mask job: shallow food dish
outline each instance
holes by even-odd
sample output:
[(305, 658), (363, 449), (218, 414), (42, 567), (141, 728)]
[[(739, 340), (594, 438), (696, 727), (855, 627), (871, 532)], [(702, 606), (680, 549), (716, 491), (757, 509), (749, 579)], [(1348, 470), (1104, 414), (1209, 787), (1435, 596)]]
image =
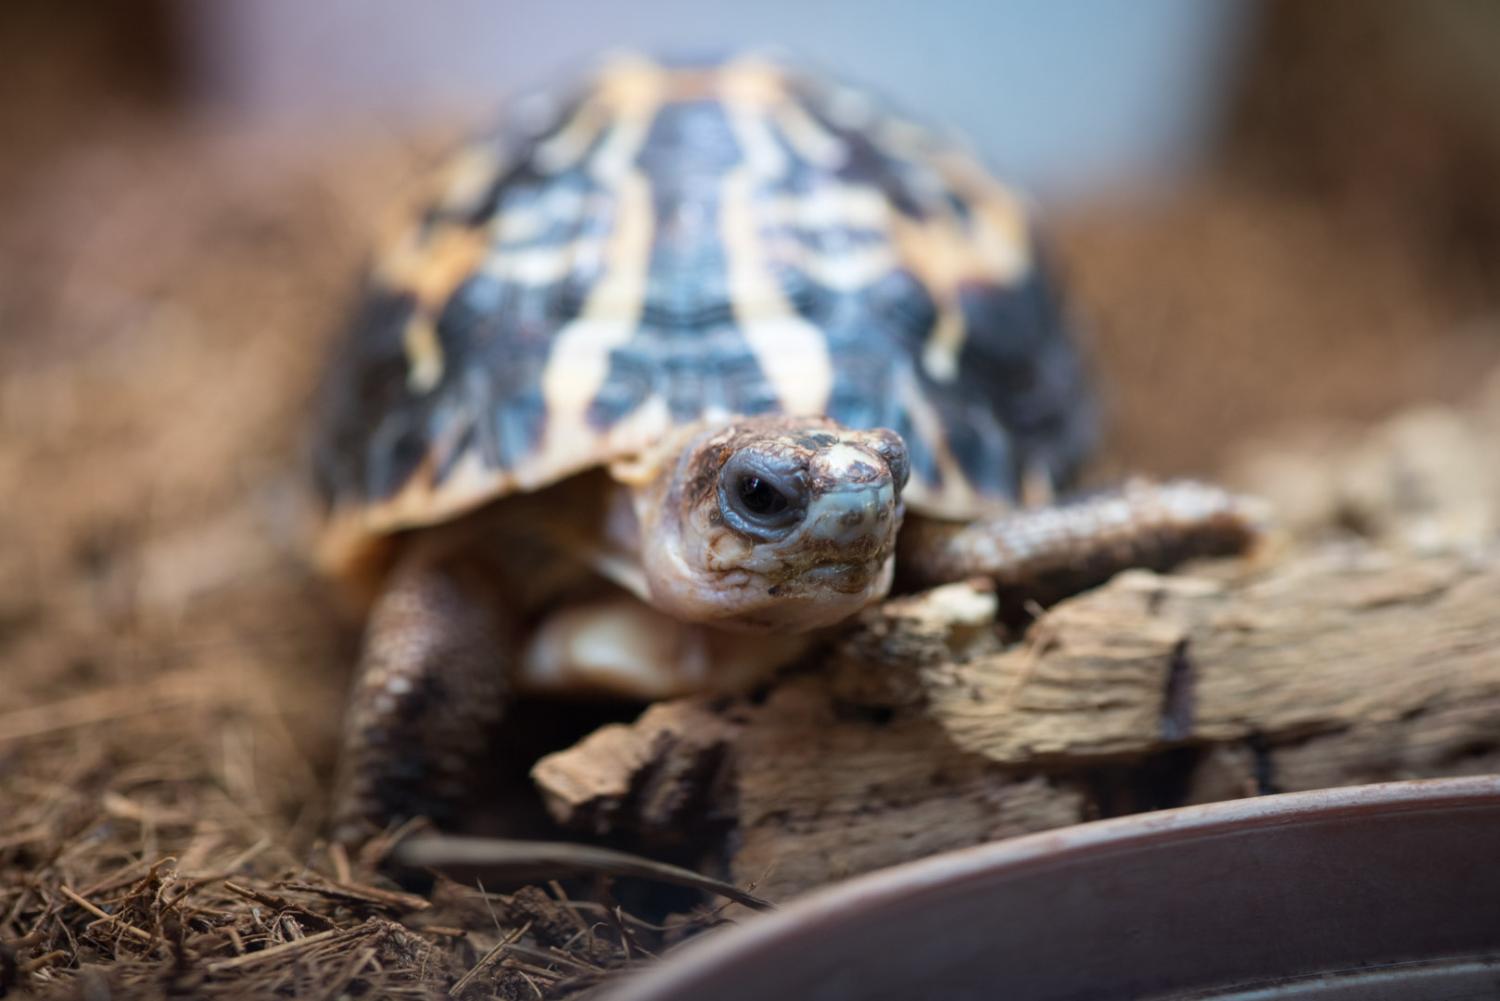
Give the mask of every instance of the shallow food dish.
[(1367, 786), (1247, 799), (1088, 824), (945, 854), (861, 877), (695, 943), (605, 995), (609, 1001), (800, 1001), (1003, 998), (1012, 1001), (1317, 998), (1321, 1001), (1459, 1001), (1500, 997), (1500, 775)]

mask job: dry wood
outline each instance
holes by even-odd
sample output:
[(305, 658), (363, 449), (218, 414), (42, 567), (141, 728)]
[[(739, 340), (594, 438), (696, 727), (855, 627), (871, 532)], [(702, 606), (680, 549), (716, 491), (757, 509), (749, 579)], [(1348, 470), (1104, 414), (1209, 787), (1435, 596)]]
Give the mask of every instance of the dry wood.
[[(632, 814), (644, 778), (694, 773), (671, 759), (711, 741), (731, 743), (732, 774), (713, 801), (736, 821), (727, 871), (775, 900), (850, 874), (953, 847), (1128, 810), (1332, 785), (1490, 770), (1500, 764), (1500, 564), (1474, 554), (1421, 556), (1347, 546), (1327, 547), (1267, 564), (1212, 564), (1191, 577), (1132, 572), (1046, 612), (1014, 643), (994, 628), (996, 600), (980, 586), (956, 585), (885, 604), (834, 645), (816, 670), (781, 679), (760, 704), (683, 701), (656, 706), (638, 721), (544, 760), (535, 773), (562, 820), (577, 819), (578, 789), (589, 789), (589, 822), (609, 818), (615, 829), (649, 833), (655, 821)], [(703, 789), (682, 788), (676, 799), (703, 798)]]
[[(663, 842), (680, 836), (704, 818), (704, 807), (711, 807), (725, 757), (739, 727), (731, 717), (714, 711), (708, 700), (685, 699), (648, 708), (634, 726), (612, 725), (600, 728), (575, 747), (574, 754), (589, 760), (585, 767), (559, 766), (547, 758), (537, 765), (538, 782), (553, 814), (570, 828), (602, 834), (619, 827), (622, 814), (629, 818), (624, 823), (654, 834)], [(648, 741), (640, 740), (643, 732), (651, 734)]]

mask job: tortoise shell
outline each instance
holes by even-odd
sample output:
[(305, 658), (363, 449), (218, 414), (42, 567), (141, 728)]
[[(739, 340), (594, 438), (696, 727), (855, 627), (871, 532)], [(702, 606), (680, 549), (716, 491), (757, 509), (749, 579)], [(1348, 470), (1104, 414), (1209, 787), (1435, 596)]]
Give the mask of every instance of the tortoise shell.
[(330, 366), (314, 449), (319, 484), (335, 520), (367, 538), (448, 519), (507, 494), (529, 491), (639, 452), (676, 427), (702, 419), (773, 412), (829, 416), (852, 428), (888, 427), (905, 437), (912, 461), (907, 506), (921, 513), (964, 519), (1015, 499), (1023, 476), (1066, 477), (1092, 438), (1092, 404), (1024, 205), (957, 144), (889, 114), (863, 93), (759, 59), (746, 58), (708, 67), (669, 67), (633, 58), (612, 63), (565, 100), (533, 98), (514, 108), (501, 132), (462, 151), (443, 176), (438, 197), (372, 267), (359, 309)]

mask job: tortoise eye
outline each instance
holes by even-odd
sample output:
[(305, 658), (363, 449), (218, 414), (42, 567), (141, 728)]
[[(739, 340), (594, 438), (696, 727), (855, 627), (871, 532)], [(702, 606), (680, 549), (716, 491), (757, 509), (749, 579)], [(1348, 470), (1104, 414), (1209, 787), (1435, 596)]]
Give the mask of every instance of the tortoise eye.
[(787, 497), (760, 477), (752, 474), (742, 477), (738, 485), (738, 493), (743, 506), (754, 515), (765, 516), (778, 514), (788, 507)]
[(770, 539), (785, 533), (802, 519), (808, 499), (804, 472), (747, 449), (735, 454), (725, 465), (720, 475), (719, 504), (724, 520), (738, 531), (764, 539)]

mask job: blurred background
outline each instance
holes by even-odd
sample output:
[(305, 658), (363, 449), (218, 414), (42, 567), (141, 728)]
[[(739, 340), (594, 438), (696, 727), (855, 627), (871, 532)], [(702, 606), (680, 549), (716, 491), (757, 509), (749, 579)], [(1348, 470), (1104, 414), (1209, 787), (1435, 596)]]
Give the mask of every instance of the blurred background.
[(1475, 399), (1500, 360), (1500, 6), (1480, 0), (1134, 0), (932, 0), (771, 0), (734, 6), (677, 0), (616, 4), (361, 0), (8, 0), (0, 6), (0, 594), (0, 791), (24, 829), (67, 841), (99, 821), (143, 823), (196, 859), (269, 838), (280, 845), (315, 831), (353, 643), (306, 564), (300, 450), (310, 389), (371, 237), (437, 159), (511, 94), (565, 76), (603, 49), (635, 45), (688, 54), (775, 45), (881, 92), (914, 116), (963, 130), (997, 170), (1038, 195), (1105, 394), (1110, 426), (1099, 479), (1130, 471), (1235, 478), (1246, 451), (1319, 457), (1316, 444), (1378, 425), (1403, 408)]

